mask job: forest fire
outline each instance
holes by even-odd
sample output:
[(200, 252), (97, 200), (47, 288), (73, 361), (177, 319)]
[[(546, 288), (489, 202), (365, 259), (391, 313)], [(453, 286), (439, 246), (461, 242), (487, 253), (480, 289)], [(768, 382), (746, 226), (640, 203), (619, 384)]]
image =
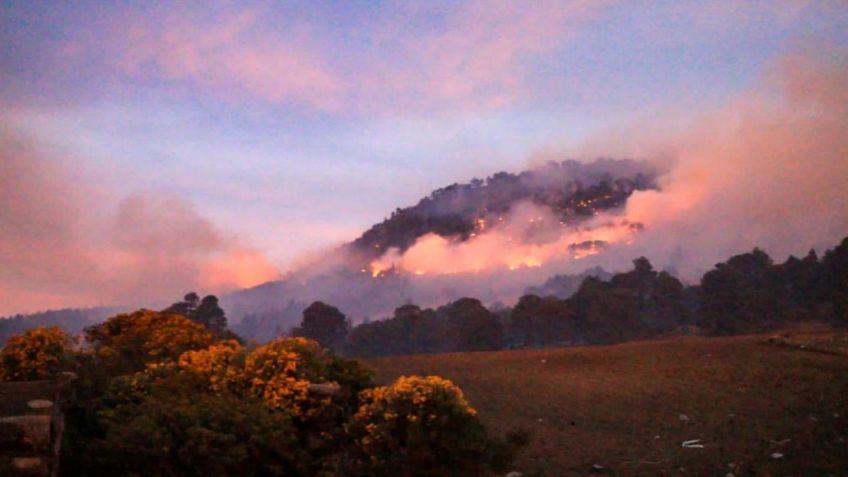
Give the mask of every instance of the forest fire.
[(502, 270), (513, 271), (540, 267), (551, 262), (578, 260), (601, 253), (611, 245), (631, 243), (635, 234), (642, 230), (643, 226), (610, 215), (593, 218), (579, 226), (564, 227), (561, 219), (550, 220), (553, 216), (552, 211), (539, 207), (526, 207), (512, 212), (504, 221), (498, 220), (494, 225), (482, 230), (479, 219), (475, 228), (480, 232), (468, 236), (467, 240), (461, 240), (457, 237), (447, 238), (433, 233), (422, 236), (410, 247), (402, 252), (397, 248), (392, 248), (369, 264), (371, 277), (378, 278), (390, 270), (417, 275), (448, 275)]

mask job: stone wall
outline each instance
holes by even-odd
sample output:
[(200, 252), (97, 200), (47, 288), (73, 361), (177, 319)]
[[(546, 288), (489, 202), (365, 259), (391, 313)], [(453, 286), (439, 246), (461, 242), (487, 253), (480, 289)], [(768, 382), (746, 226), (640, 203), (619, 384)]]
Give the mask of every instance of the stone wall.
[(59, 473), (59, 455), (64, 425), (64, 416), (61, 408), (69, 399), (70, 382), (76, 377), (70, 373), (64, 373), (55, 381), (0, 382), (0, 475), (12, 477), (21, 476), (48, 476), (57, 477)]

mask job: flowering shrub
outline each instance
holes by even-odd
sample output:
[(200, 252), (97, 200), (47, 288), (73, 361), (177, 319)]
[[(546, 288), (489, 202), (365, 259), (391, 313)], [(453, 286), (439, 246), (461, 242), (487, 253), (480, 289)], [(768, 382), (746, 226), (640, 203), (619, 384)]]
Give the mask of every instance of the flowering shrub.
[(0, 353), (0, 380), (9, 381), (16, 381), (48, 379), (69, 366), (74, 352), (75, 340), (58, 327), (39, 327), (27, 331), (22, 335), (11, 337)]
[(391, 386), (368, 389), (361, 394), (362, 404), (349, 426), (353, 447), (354, 473), (358, 475), (390, 476), (483, 475), (489, 466), (490, 443), (474, 409), (469, 405), (460, 389), (450, 381), (436, 376), (421, 377), (411, 376), (398, 378)]
[(182, 354), (177, 361), (177, 366), (180, 371), (195, 373), (203, 378), (212, 392), (221, 392), (225, 390), (237, 392), (243, 387), (244, 377), (243, 367), (245, 354), (244, 348), (236, 340), (227, 340), (210, 346), (206, 349), (189, 351)]
[(99, 422), (108, 438), (100, 440), (91, 440), (85, 458), (91, 460), (83, 465), (83, 475), (145, 475), (216, 476), (232, 475), (245, 476), (303, 476), (310, 475), (306, 469), (310, 459), (299, 443), (289, 417), (284, 413), (275, 412), (257, 400), (241, 398), (228, 393), (218, 394), (190, 394), (170, 385), (155, 389), (152, 395), (138, 402), (125, 402), (106, 412), (101, 412)]
[(120, 315), (86, 331), (93, 352), (81, 355), (81, 394), (89, 397), (67, 413), (69, 435), (64, 464), (71, 474), (136, 475), (146, 472), (161, 475), (419, 476), (432, 475), (482, 475), (492, 470), (497, 450), (458, 387), (440, 377), (403, 377), (390, 386), (373, 388), (371, 373), (357, 362), (339, 358), (318, 343), (305, 338), (281, 338), (248, 352), (236, 339), (223, 341), (181, 316), (144, 310), (126, 315)]
[(251, 352), (245, 360), (244, 373), (250, 392), (254, 395), (263, 399), (270, 407), (278, 409), (287, 409), (297, 416), (304, 416), (315, 411), (314, 404), (326, 404), (327, 398), (319, 399), (318, 403), (311, 402), (309, 398), (309, 386), (311, 382), (323, 382), (325, 379), (322, 372), (327, 358), (325, 351), (316, 342), (303, 338), (282, 338), (274, 341)]
[(86, 329), (86, 339), (91, 345), (101, 365), (109, 368), (113, 374), (124, 374), (143, 370), (148, 363), (173, 361), (186, 351), (204, 349), (216, 342), (214, 336), (201, 325), (194, 323), (181, 315), (145, 310), (140, 310), (133, 313), (115, 316), (103, 323)]

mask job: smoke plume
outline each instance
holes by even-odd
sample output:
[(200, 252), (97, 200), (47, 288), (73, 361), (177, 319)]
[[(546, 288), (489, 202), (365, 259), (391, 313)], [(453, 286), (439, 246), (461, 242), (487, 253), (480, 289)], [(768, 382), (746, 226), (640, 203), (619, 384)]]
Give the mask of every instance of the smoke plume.
[(10, 129), (2, 128), (0, 132), (0, 262), (0, 314), (40, 310), (59, 307), (113, 304), (132, 306), (151, 306), (178, 298), (189, 289), (217, 292), (257, 284), (277, 277), (278, 273), (260, 254), (243, 246), (219, 230), (181, 199), (147, 194), (132, 194), (116, 199), (77, 173), (76, 161)]
[(688, 131), (653, 147), (678, 151), (676, 168), (661, 179), (662, 191), (637, 192), (628, 201), (626, 215), (628, 220), (642, 222), (646, 227), (632, 246), (633, 252), (655, 257), (689, 277), (693, 277), (733, 254), (749, 251), (754, 245), (763, 248), (777, 260), (783, 260), (790, 254), (803, 254), (811, 248), (821, 249), (835, 244), (848, 233), (848, 56), (844, 49), (829, 57), (800, 54), (785, 57), (771, 69), (761, 90), (742, 95), (721, 110), (703, 119)]
[(698, 119), (683, 131), (660, 136), (654, 131), (649, 140), (639, 140), (639, 131), (630, 131), (630, 146), (622, 151), (631, 156), (657, 150), (645, 159), (669, 169), (660, 179), (660, 190), (635, 191), (621, 212), (603, 213), (576, 226), (566, 225), (547, 208), (522, 204), (493, 224), (487, 224), (466, 242), (427, 234), (403, 253), (391, 249), (371, 266), (375, 274), (394, 268), (419, 275), (508, 270), (546, 265), (560, 272), (576, 272), (598, 264), (613, 269), (625, 269), (633, 258), (644, 254), (660, 267), (678, 271), (684, 278), (695, 279), (715, 263), (759, 245), (780, 261), (790, 254), (802, 254), (812, 248), (831, 246), (848, 233), (848, 57), (843, 50), (829, 58), (801, 53), (784, 57), (771, 68), (757, 89), (741, 95), (722, 108)]

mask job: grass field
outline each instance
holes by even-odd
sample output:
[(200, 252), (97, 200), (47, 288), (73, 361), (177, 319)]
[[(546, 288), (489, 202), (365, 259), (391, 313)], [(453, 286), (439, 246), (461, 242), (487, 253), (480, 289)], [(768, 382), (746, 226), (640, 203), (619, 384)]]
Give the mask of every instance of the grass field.
[[(791, 333), (774, 340), (762, 335), (724, 338), (683, 338), (607, 346), (410, 356), (368, 360), (382, 383), (407, 374), (438, 374), (459, 384), (488, 427), (497, 433), (521, 426), (531, 432), (531, 442), (514, 467), (526, 476), (586, 475), (592, 473), (592, 464), (602, 465), (607, 475), (683, 475), (848, 476), (848, 354), (844, 354), (848, 336), (833, 332)], [(693, 448), (682, 447), (682, 442), (699, 439)]]

